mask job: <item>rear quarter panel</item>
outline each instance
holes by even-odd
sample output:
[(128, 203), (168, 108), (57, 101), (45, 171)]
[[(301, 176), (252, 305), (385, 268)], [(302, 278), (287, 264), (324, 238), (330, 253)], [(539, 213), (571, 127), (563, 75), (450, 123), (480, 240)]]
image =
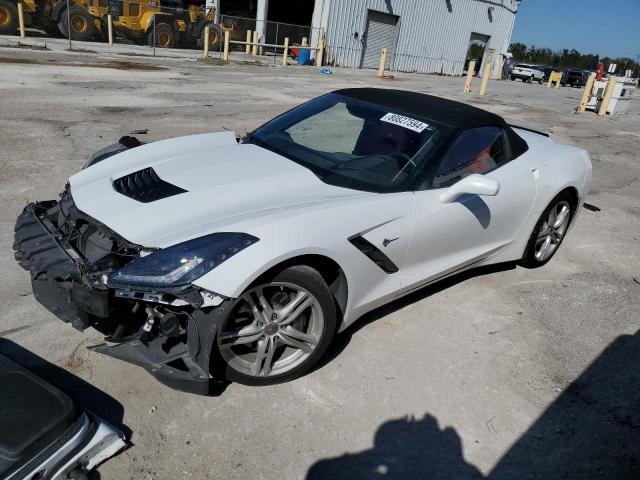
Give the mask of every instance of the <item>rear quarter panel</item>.
[(591, 162), (588, 152), (578, 147), (558, 143), (547, 137), (531, 132), (518, 129), (514, 129), (528, 144), (529, 150), (516, 160), (531, 170), (536, 178), (537, 195), (529, 216), (513, 243), (497, 256), (493, 262), (519, 260), (522, 256), (531, 233), (542, 213), (556, 195), (567, 188), (574, 188), (578, 193), (578, 204), (576, 210), (576, 215), (580, 210), (591, 184), (592, 172)]

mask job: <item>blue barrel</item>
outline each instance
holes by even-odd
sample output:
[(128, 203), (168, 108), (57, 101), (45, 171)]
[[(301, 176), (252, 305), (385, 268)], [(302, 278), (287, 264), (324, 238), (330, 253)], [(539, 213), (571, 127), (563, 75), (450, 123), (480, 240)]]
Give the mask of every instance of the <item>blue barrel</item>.
[(299, 65), (305, 65), (309, 63), (310, 59), (310, 49), (301, 47), (299, 51), (299, 55), (298, 59)]

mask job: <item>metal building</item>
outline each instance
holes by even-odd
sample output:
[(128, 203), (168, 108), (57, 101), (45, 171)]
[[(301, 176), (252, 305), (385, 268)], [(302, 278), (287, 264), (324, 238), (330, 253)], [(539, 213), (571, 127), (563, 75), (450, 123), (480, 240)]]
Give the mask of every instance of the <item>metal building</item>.
[[(500, 75), (510, 42), (516, 14), (520, 0), (316, 0), (311, 25), (324, 33), (326, 49), (325, 59), (328, 64), (356, 68), (377, 68), (382, 48), (388, 48), (387, 69), (398, 71), (462, 75), (468, 56), (478, 60), (477, 69), (490, 60), (493, 64), (493, 77)], [(311, 44), (316, 45), (319, 38), (311, 38)]]

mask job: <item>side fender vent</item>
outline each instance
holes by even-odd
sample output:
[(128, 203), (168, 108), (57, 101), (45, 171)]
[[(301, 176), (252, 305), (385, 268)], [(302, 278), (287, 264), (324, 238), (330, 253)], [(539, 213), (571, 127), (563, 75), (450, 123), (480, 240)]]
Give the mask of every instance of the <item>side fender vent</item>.
[(398, 267), (381, 251), (377, 247), (361, 236), (359, 235), (349, 238), (349, 241), (384, 271), (388, 274), (395, 273), (399, 271)]
[(177, 186), (162, 180), (152, 168), (150, 167), (127, 175), (114, 180), (113, 187), (117, 192), (128, 197), (143, 203), (148, 203), (179, 194), (187, 192), (187, 191)]

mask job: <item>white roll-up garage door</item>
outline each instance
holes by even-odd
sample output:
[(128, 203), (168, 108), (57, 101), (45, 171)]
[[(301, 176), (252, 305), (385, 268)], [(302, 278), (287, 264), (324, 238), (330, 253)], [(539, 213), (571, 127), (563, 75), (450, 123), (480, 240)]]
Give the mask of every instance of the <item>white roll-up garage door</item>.
[(369, 9), (367, 19), (367, 26), (364, 37), (364, 44), (362, 60), (362, 68), (378, 68), (380, 60), (381, 49), (388, 48), (386, 69), (393, 65), (398, 34), (397, 30), (399, 17), (394, 15), (371, 10)]

